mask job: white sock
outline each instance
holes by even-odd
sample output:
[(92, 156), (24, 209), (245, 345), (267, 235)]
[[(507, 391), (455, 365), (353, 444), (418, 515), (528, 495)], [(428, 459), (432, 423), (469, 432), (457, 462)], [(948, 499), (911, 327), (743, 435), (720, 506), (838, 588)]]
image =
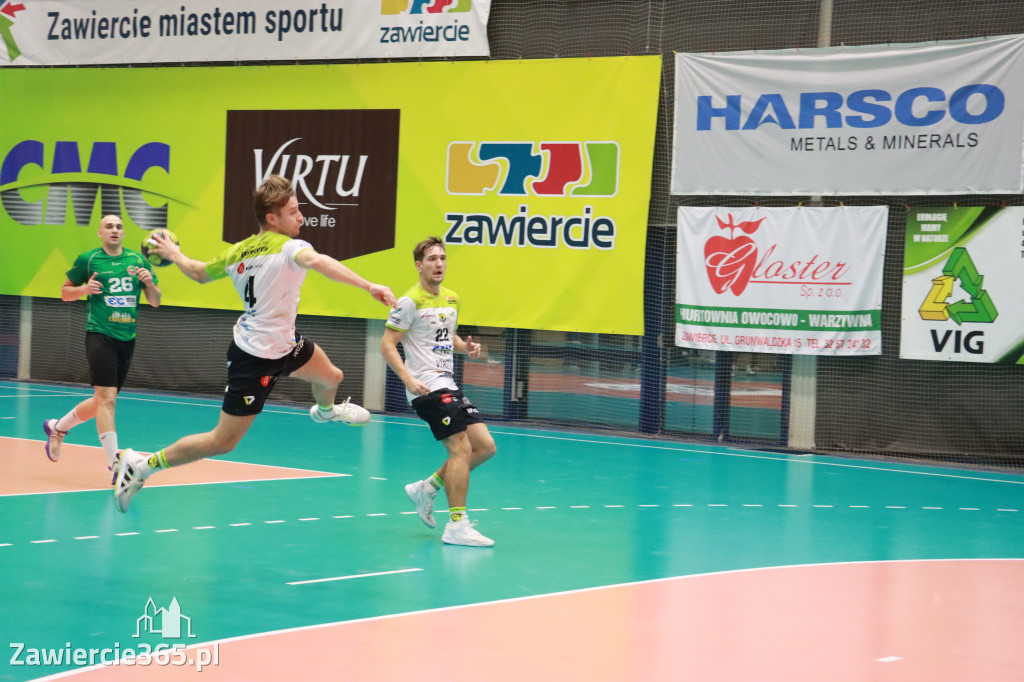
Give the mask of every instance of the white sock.
[(77, 414), (76, 409), (72, 409), (69, 413), (59, 419), (55, 427), (58, 431), (67, 432), (72, 428), (82, 423), (83, 421)]
[(100, 440), (105, 452), (109, 465), (113, 465), (117, 455), (118, 451), (117, 433), (114, 431), (110, 431), (99, 435)]

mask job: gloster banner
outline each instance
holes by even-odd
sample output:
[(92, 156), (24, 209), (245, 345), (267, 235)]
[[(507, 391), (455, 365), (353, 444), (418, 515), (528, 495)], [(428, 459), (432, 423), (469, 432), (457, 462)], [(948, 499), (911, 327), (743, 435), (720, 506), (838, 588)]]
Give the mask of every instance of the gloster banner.
[(911, 359), (984, 363), (1024, 364), (1024, 318), (1017, 311), (1024, 283), (1024, 207), (937, 207), (913, 207), (908, 210), (904, 263), (900, 357)]
[(1022, 153), (1024, 134), (1024, 34), (981, 39), (898, 45), (676, 55), (675, 119), (671, 191), (675, 194), (781, 195), (854, 195), (1020, 193), (1024, 187)]
[[(630, 334), (643, 334), (643, 269), (661, 63), (660, 57), (281, 66), (75, 69), (10, 69), (0, 82), (0, 294), (57, 297), (67, 269), (78, 254), (97, 245), (97, 224), (105, 213), (122, 216), (128, 247), (137, 249), (151, 230), (171, 228), (188, 256), (205, 262), (257, 230), (251, 203), (253, 189), (271, 172), (292, 180), (304, 219), (299, 236), (369, 279), (402, 293), (416, 281), (411, 249), (432, 234), (445, 241), (450, 269), (445, 284), (460, 294), (465, 323), (501, 327)], [(387, 313), (371, 297), (313, 273), (303, 285), (300, 313), (381, 318)], [(159, 271), (164, 305), (240, 309), (234, 288), (218, 283), (198, 286), (172, 266)]]
[(677, 346), (713, 350), (816, 355), (876, 355), (881, 353), (882, 275), (888, 207), (766, 208), (680, 207), (678, 213), (677, 268), (675, 342)]
[(487, 24), (491, 0), (325, 0), (303, 3), (256, 0), (132, 0), (3, 0), (0, 5), (0, 66), (111, 64), (181, 62), (295, 60), (488, 56)]

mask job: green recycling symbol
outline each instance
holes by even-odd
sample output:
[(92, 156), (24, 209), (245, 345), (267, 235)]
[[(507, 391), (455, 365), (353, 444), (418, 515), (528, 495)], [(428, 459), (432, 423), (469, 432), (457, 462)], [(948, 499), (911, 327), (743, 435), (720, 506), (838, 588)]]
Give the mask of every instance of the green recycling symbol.
[[(943, 275), (932, 280), (932, 286), (925, 300), (919, 310), (922, 319), (940, 321), (951, 319), (959, 325), (965, 322), (990, 323), (996, 319), (998, 313), (987, 291), (983, 289), (983, 277), (978, 271), (966, 249), (962, 247), (955, 247), (943, 268)], [(958, 281), (963, 290), (970, 294), (971, 301), (960, 300), (951, 304), (946, 302), (953, 291), (953, 284)]]

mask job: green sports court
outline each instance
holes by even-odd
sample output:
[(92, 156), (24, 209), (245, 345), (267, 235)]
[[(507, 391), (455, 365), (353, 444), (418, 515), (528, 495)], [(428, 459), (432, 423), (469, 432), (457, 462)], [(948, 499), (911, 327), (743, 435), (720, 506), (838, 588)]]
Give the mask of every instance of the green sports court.
[[(643, 671), (643, 679), (846, 679), (1013, 680), (1023, 667), (1017, 636), (1024, 626), (1024, 478), (1019, 475), (622, 437), (608, 434), (491, 424), (499, 454), (473, 476), (469, 514), (497, 544), (489, 549), (446, 546), (417, 519), (402, 486), (434, 469), (440, 456), (417, 419), (379, 414), (364, 428), (313, 424), (306, 409), (269, 405), (241, 446), (213, 469), (204, 462), (161, 475), (185, 477), (162, 486), (160, 474), (149, 480), (126, 514), (116, 512), (103, 456), (89, 427), (70, 432), (58, 464), (44, 455), (41, 419), (88, 393), (83, 387), (5, 382), (0, 385), (0, 431), (4, 452), (0, 506), (0, 585), (4, 593), (2, 638), (25, 646), (14, 666), (15, 647), (7, 652), (0, 679), (24, 680), (69, 673), (68, 666), (41, 664), (41, 654), (164, 645), (188, 646), (165, 666), (75, 666), (84, 680), (184, 676), (202, 647), (210, 647), (204, 676), (216, 679), (396, 679), (407, 668), (428, 665), (453, 641), (465, 646), (449, 679), (639, 679), (624, 671)], [(219, 401), (128, 391), (118, 401), (123, 443), (148, 452), (217, 418)], [(176, 601), (187, 620), (176, 639), (137, 628), (151, 598), (158, 611)]]

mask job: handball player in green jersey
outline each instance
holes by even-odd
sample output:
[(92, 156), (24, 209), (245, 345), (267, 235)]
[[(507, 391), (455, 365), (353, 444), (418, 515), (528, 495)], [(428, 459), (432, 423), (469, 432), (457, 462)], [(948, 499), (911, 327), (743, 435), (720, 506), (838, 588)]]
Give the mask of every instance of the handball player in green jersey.
[[(455, 333), (461, 300), (456, 293), (442, 286), (447, 264), (444, 244), (438, 237), (432, 237), (416, 245), (413, 254), (420, 280), (401, 297), (389, 316), (381, 343), (382, 356), (403, 382), (411, 405), (419, 417), (429, 425), (434, 438), (444, 444), (448, 458), (430, 478), (407, 485), (405, 489), (424, 524), (434, 529), (433, 507), (435, 495), (444, 487), (449, 504), (449, 519), (441, 539), (447, 544), (486, 547), (495, 543), (475, 530), (466, 513), (466, 503), (471, 471), (494, 455), (497, 447), (477, 408), (467, 399), (454, 381), (453, 353), (465, 354), (474, 359), (480, 356), (483, 347), (469, 336), (464, 340)], [(398, 351), (397, 343), (402, 343), (405, 354), (404, 362)]]
[(70, 269), (61, 290), (61, 299), (67, 303), (87, 295), (86, 350), (94, 395), (81, 402), (62, 418), (44, 420), (44, 430), (47, 436), (46, 453), (54, 463), (60, 458), (63, 439), (69, 429), (95, 417), (99, 438), (111, 469), (116, 472), (119, 454), (115, 420), (115, 402), (127, 375), (134, 352), (139, 294), (144, 293), (148, 303), (155, 308), (160, 304), (161, 292), (151, 265), (141, 254), (123, 247), (124, 229), (121, 217), (108, 214), (102, 218), (98, 232), (102, 245), (79, 255)]
[(340, 422), (358, 426), (370, 421), (369, 411), (347, 400), (338, 406), (334, 402), (343, 375), (317, 344), (295, 332), (300, 289), (310, 268), (335, 281), (367, 290), (380, 303), (391, 306), (397, 302), (389, 287), (369, 282), (335, 259), (315, 251), (308, 242), (297, 239), (303, 220), (291, 182), (272, 174), (253, 193), (253, 209), (260, 228), (258, 233), (232, 246), (207, 263), (185, 257), (179, 246), (162, 234), (151, 235), (151, 251), (176, 264), (185, 275), (201, 284), (225, 277), (230, 278), (245, 306), (233, 329), (233, 340), (227, 352), (228, 380), (219, 420), (213, 431), (187, 436), (147, 458), (129, 449), (123, 452), (115, 487), (115, 505), (123, 513), (147, 477), (160, 470), (232, 451), (260, 412), (279, 377), (290, 375), (311, 383), (316, 403), (309, 412), (315, 423)]

